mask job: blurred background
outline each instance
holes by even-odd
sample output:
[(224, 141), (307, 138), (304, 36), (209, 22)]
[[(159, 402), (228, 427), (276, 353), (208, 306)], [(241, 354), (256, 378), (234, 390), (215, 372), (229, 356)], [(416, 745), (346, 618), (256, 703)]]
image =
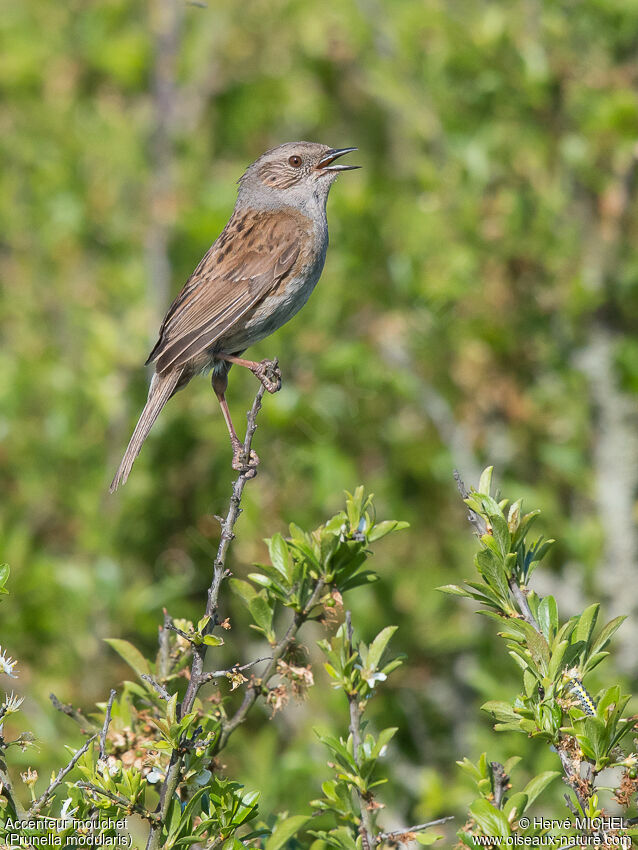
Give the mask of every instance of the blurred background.
[[(351, 597), (355, 627), (367, 640), (388, 623), (400, 625), (393, 647), (408, 657), (371, 708), (372, 723), (401, 727), (387, 763), (393, 781), (382, 790), (386, 827), (462, 812), (473, 792), (454, 763), (488, 749), (491, 760), (525, 755), (514, 784), (557, 764), (546, 746), (513, 734), (496, 735), (478, 707), (487, 699), (511, 699), (519, 677), (488, 621), (435, 587), (471, 576), (474, 542), (451, 474), (456, 467), (469, 485), (489, 462), (504, 494), (544, 511), (537, 530), (558, 540), (548, 569), (536, 573), (539, 593), (555, 592), (564, 617), (601, 598), (606, 616), (628, 613), (613, 660), (595, 671), (590, 689), (617, 679), (630, 688), (637, 685), (638, 597), (632, 592), (638, 549), (638, 239), (638, 2), (634, 0), (323, 0), (202, 1), (24, 0), (4, 5), (0, 23), (1, 274), (0, 457), (2, 558), (11, 564), (10, 597), (2, 604), (0, 642), (19, 663), (18, 691), (27, 697), (19, 722), (36, 733), (41, 751), (18, 756), (46, 774), (80, 738), (72, 722), (50, 708), (49, 691), (88, 710), (129, 673), (102, 638), (123, 637), (152, 653), (163, 606), (175, 617), (200, 617), (219, 530), (211, 515), (224, 511), (232, 479), (226, 430), (208, 380), (196, 380), (164, 410), (125, 488), (113, 498), (106, 491), (145, 398), (148, 376), (143, 365), (167, 305), (228, 219), (241, 171), (267, 148), (296, 138), (357, 147), (361, 170), (338, 181), (328, 203), (331, 243), (323, 279), (303, 312), (250, 355), (280, 358), (285, 387), (265, 402), (255, 446), (262, 459), (258, 478), (247, 489), (230, 565), (239, 577), (265, 556), (264, 538), (293, 522), (311, 529), (341, 507), (343, 490), (361, 483), (376, 493), (378, 517), (408, 520), (412, 529), (379, 545), (373, 564), (382, 580)], [(258, 709), (223, 756), (229, 773), (262, 793), (263, 811), (305, 812), (329, 772), (312, 727), (345, 733), (347, 713), (317, 662), (309, 699), (275, 716)], [(233, 624), (220, 664), (255, 657), (256, 639), (227, 588), (223, 605)], [(239, 423), (257, 390), (254, 377), (234, 368), (229, 387), (230, 408)], [(541, 809), (563, 811), (558, 785)], [(276, 758), (281, 781), (270, 781)]]

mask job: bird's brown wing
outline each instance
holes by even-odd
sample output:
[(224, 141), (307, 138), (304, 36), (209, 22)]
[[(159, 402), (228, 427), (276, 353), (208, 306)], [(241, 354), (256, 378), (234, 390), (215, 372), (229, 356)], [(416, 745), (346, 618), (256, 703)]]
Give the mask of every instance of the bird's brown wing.
[(147, 362), (157, 361), (156, 370), (161, 374), (182, 365), (214, 344), (217, 339), (229, 331), (251, 307), (268, 294), (290, 270), (298, 257), (301, 239), (306, 235), (296, 217), (277, 211), (240, 213), (233, 216), (224, 231), (210, 249), (171, 306), (162, 324), (159, 339)]

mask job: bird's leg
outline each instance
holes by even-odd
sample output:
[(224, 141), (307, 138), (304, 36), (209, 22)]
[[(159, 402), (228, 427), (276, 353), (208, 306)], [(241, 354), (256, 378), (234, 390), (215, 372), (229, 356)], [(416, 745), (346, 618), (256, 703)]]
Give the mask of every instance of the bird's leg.
[(270, 393), (275, 393), (281, 389), (282, 379), (277, 359), (272, 361), (267, 359), (260, 362), (251, 361), (232, 355), (220, 353), (215, 353), (215, 358), (247, 368), (258, 378), (266, 390)]
[(250, 452), (250, 457), (246, 459), (244, 446), (237, 434), (233, 424), (227, 402), (225, 398), (225, 392), (228, 382), (227, 373), (219, 374), (213, 371), (212, 380), (212, 385), (219, 402), (229, 434), (233, 451), (232, 468), (243, 473), (252, 470), (251, 478), (256, 475), (259, 458), (256, 452), (252, 450)]

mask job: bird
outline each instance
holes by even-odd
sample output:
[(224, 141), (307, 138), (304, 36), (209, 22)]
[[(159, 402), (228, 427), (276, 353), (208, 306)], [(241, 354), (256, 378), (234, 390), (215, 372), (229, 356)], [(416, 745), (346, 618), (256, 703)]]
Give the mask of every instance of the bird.
[(111, 494), (124, 484), (149, 432), (167, 401), (196, 375), (212, 371), (212, 383), (231, 439), (233, 470), (255, 470), (260, 458), (253, 451), (248, 459), (233, 424), (225, 396), (231, 365), (247, 367), (271, 394), (281, 388), (281, 374), (276, 361), (255, 362), (241, 357), (247, 348), (264, 339), (290, 320), (305, 304), (322, 274), (328, 245), (326, 206), (330, 189), (340, 173), (361, 167), (337, 162), (343, 155), (356, 151), (356, 147), (334, 148), (318, 143), (303, 141), (284, 143), (265, 152), (247, 168), (239, 180), (236, 203), (228, 223), (197, 266), (169, 308), (160, 327), (158, 339), (146, 362), (155, 366), (147, 400), (110, 487)]

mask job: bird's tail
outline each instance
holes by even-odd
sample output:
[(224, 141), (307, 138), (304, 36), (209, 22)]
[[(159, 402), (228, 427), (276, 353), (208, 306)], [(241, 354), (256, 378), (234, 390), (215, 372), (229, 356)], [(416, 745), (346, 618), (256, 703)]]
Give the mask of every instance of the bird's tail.
[(144, 442), (163, 407), (174, 392), (181, 376), (182, 370), (178, 369), (162, 376), (155, 373), (152, 379), (146, 404), (140, 416), (120, 465), (110, 486), (109, 491), (113, 493), (126, 482), (134, 462), (138, 455)]

